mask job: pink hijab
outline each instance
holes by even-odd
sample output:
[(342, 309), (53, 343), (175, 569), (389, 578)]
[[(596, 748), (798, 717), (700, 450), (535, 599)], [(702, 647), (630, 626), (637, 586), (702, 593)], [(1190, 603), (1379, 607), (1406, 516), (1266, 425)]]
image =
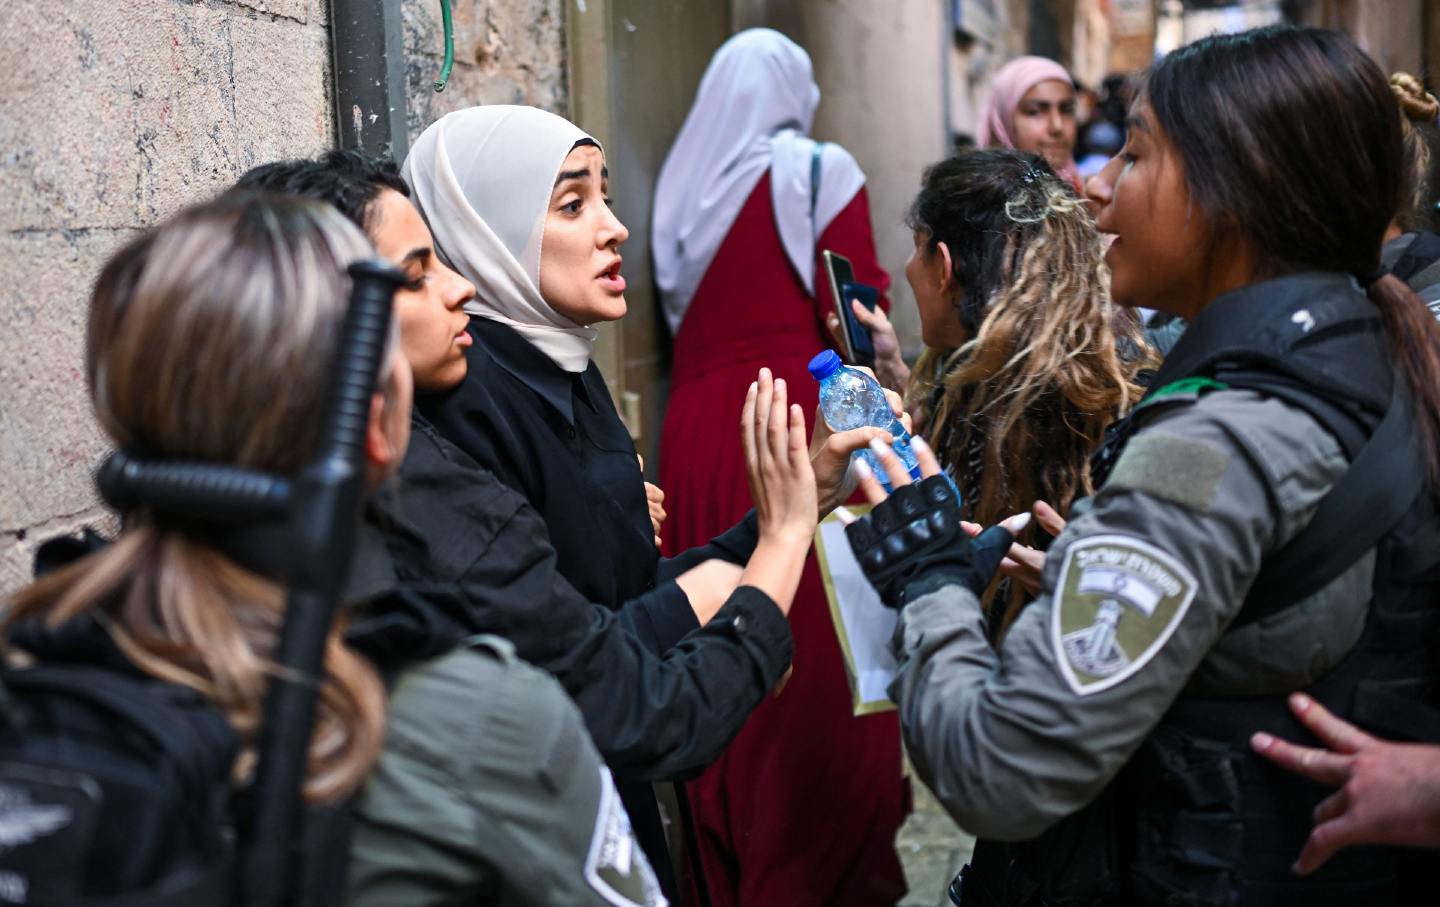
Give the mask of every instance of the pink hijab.
[[(1016, 110), (1023, 96), (1041, 82), (1052, 80), (1061, 81), (1073, 88), (1073, 80), (1064, 67), (1052, 60), (1037, 56), (1023, 56), (1009, 62), (999, 69), (992, 81), (991, 92), (979, 116), (976, 132), (976, 144), (982, 148), (1000, 147), (1012, 149), (1016, 147), (1010, 132)], [(1059, 170), (1059, 174), (1070, 182), (1080, 191), (1081, 183), (1075, 160), (1071, 156)]]

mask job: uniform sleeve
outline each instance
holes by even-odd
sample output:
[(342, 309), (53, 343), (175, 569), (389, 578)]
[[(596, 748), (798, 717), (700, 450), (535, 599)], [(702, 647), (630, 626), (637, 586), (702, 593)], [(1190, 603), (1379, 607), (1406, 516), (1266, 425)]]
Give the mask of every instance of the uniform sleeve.
[(545, 542), (543, 521), (529, 508), (519, 508), (493, 546), (479, 554), (460, 582), (482, 629), (511, 639), (520, 657), (553, 674), (579, 706), (594, 741), (611, 767), (628, 777), (670, 780), (694, 775), (714, 761), (787, 668), (794, 652), (788, 619), (770, 597), (754, 587), (741, 586), (711, 621), (659, 654), (612, 611), (585, 599), (557, 571), (554, 552)]
[(663, 903), (655, 876), (634, 837), (607, 772), (584, 730), (577, 712), (554, 680), (523, 663), (476, 651), (461, 650), (414, 669), (402, 677), (393, 693), (386, 745), (379, 764), (357, 803), (347, 902), (354, 907), (497, 904), (504, 905), (654, 905)]
[(998, 652), (987, 643), (979, 603), (969, 591), (952, 585), (920, 598), (903, 609), (894, 641), (900, 666), (890, 693), (898, 701), (906, 746), (919, 772), (962, 827), (995, 840), (1027, 840), (1094, 799), (1150, 733), (1236, 614), (1265, 554), (1301, 530), (1346, 465), (1339, 446), (1304, 413), (1246, 392), (1226, 390), (1158, 418), (1136, 434), (1090, 510), (1070, 523), (1048, 552), (1042, 595), (1015, 621)]

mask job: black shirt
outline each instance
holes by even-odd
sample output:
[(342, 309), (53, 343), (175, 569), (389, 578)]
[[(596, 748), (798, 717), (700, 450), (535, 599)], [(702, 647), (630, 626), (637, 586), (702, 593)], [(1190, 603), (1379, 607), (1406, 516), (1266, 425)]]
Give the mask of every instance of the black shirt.
[(510, 326), (473, 316), (468, 328), (475, 342), (467, 351), (469, 373), (455, 390), (416, 401), (427, 419), (447, 439), (526, 498), (545, 521), (561, 573), (588, 599), (610, 606), (644, 609), (636, 623), (651, 625), (645, 636), (661, 644), (657, 651), (699, 626), (684, 594), (669, 579), (711, 556), (743, 564), (753, 551), (758, 533), (753, 513), (713, 544), (662, 563), (655, 548), (642, 476), (633, 442), (619, 417), (599, 369), (592, 361), (584, 373), (567, 373)]
[[(794, 649), (788, 622), (770, 597), (754, 587), (741, 587), (710, 622), (677, 640), (656, 640), (645, 607), (610, 608), (588, 600), (560, 575), (544, 522), (525, 500), (443, 438), (418, 413), (412, 420), (412, 437), (397, 480), (372, 499), (357, 545), (348, 592), (361, 599), (347, 640), (393, 672), (404, 659), (446, 650), (472, 634), (489, 633), (510, 639), (520, 657), (553, 674), (575, 701), (598, 749), (613, 770), (637, 837), (669, 893), (675, 890), (662, 828), (649, 781), (694, 776), (717, 757), (788, 666)], [(710, 547), (733, 558), (743, 556), (719, 540)], [(662, 657), (652, 650), (658, 641), (668, 650)]]

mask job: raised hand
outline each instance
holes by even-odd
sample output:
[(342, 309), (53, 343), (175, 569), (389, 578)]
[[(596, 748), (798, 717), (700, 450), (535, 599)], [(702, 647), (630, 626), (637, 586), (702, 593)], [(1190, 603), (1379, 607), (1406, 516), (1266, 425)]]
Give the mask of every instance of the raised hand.
[(741, 578), (741, 585), (752, 586), (766, 593), (784, 613), (788, 615), (818, 519), (815, 477), (806, 448), (804, 419), (800, 406), (788, 406), (785, 381), (773, 381), (769, 369), (763, 369), (748, 391), (742, 417), (741, 431), (751, 495), (756, 509), (759, 532), (758, 542)]
[[(912, 481), (907, 468), (888, 443), (877, 439), (870, 442), (870, 450), (885, 471), (887, 479), (894, 490), (910, 485)], [(870, 503), (878, 505), (889, 496), (864, 460), (857, 460), (853, 466), (860, 489)], [(942, 471), (936, 455), (923, 438), (913, 437), (911, 442), (923, 479), (941, 475)]]
[[(1044, 551), (1025, 545), (1014, 543), (1002, 561), (999, 569), (1002, 574), (1016, 579), (1032, 595), (1038, 595), (1041, 590), (1042, 573), (1046, 562), (1046, 555)], [(1042, 501), (1036, 501), (1031, 511), (1039, 525), (1053, 537), (1058, 536), (1068, 523), (1053, 507)], [(981, 525), (963, 520), (960, 527), (971, 537), (977, 536), (984, 530)], [(1002, 521), (1007, 523), (1015, 517)]]
[(1440, 746), (1392, 743), (1380, 740), (1336, 717), (1307, 695), (1296, 693), (1289, 698), (1291, 711), (1328, 749), (1299, 746), (1259, 732), (1250, 739), (1254, 751), (1282, 767), (1320, 783), (1340, 788), (1314, 810), (1314, 827), (1293, 868), (1300, 874), (1312, 873), (1343, 847), (1366, 845), (1440, 847)]
[(818, 520), (818, 508), (815, 475), (806, 446), (804, 417), (799, 405), (788, 405), (786, 382), (772, 380), (770, 369), (761, 369), (757, 380), (750, 387), (742, 414), (741, 432), (747, 467), (747, 476), (762, 535), (769, 533), (803, 538), (808, 546)]
[[(877, 307), (873, 312), (858, 301), (851, 298), (848, 302), (858, 322), (869, 331), (875, 351), (876, 378), (884, 387), (898, 390), (905, 387), (910, 377), (910, 371), (903, 359), (895, 330), (884, 310)], [(837, 345), (844, 349), (843, 331), (838, 315), (831, 311), (825, 318), (826, 327)]]

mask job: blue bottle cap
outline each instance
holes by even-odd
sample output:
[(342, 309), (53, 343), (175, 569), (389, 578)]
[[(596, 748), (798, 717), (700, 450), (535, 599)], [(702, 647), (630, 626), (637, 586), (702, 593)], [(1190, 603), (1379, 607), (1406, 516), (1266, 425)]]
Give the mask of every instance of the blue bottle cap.
[(843, 364), (839, 356), (835, 351), (827, 349), (816, 355), (808, 364), (808, 372), (818, 381), (822, 381), (840, 369)]

